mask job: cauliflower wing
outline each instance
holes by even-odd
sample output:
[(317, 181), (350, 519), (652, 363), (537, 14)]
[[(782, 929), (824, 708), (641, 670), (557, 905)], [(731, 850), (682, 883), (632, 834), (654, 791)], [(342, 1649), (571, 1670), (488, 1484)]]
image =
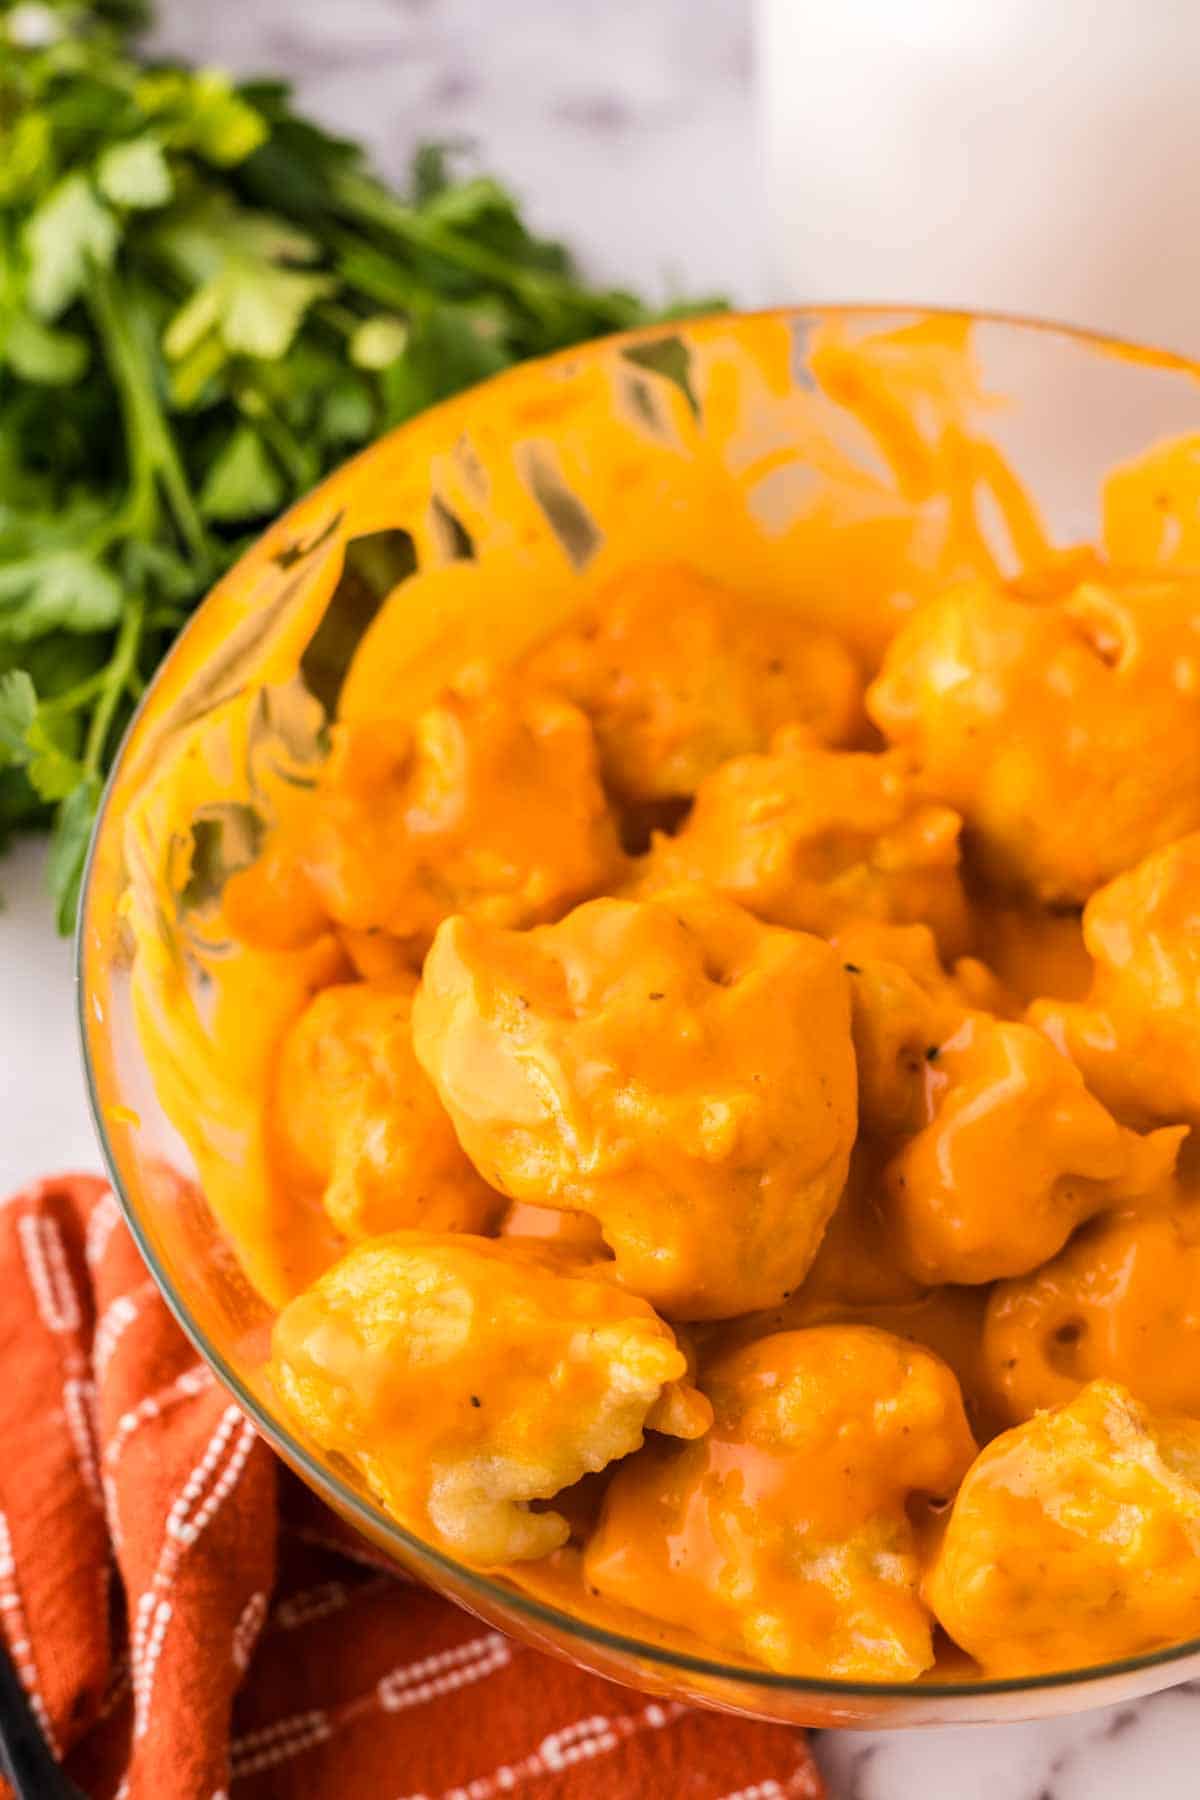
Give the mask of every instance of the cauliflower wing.
[(554, 1245), (402, 1231), (362, 1243), (281, 1312), (273, 1334), (272, 1379), (293, 1417), (324, 1450), (346, 1458), (396, 1520), (474, 1565), (489, 1566), (541, 1557), (567, 1541), (568, 1521), (558, 1512), (531, 1507), (640, 1447), (647, 1423), (702, 1433), (712, 1416), (704, 1399), (686, 1385), (687, 1360), (670, 1330), (647, 1304), (607, 1280), (604, 1267)]
[(1164, 1129), (1143, 1137), (1120, 1125), (1087, 1089), (1078, 1070), (1030, 1025), (975, 1013), (968, 1016), (925, 1069), (926, 1123), (888, 1163), (884, 1176), (887, 1215), (898, 1257), (911, 1274), (924, 1284), (981, 1282), (1024, 1273), (1056, 1254), (1081, 1221), (1117, 1205), (1151, 1194), (1170, 1176), (1185, 1129)]
[(835, 952), (815, 938), (765, 927), (727, 900), (692, 887), (643, 902), (607, 898), (584, 904), (558, 924), (519, 934), (459, 917), (442, 926), (428, 957), (413, 1013), (415, 1046), (476, 1168), (515, 1200), (594, 1214), (615, 1257), (620, 1280), (674, 1318), (722, 1317), (776, 1302), (804, 1276), (844, 1184), (856, 1126), (855, 1073), (846, 978)]
[(983, 1450), (961, 1484), (942, 1543), (925, 1581), (925, 1598), (950, 1636), (992, 1676), (1023, 1676), (1089, 1666), (1159, 1648), (1195, 1633), (1200, 1615), (1200, 1423), (1153, 1418), (1117, 1383), (1096, 1380), (1068, 1404), (1003, 1433)]
[(617, 1471), (605, 1497), (600, 1523), (585, 1552), (585, 1578), (602, 1595), (684, 1626), (720, 1650), (748, 1655), (783, 1673), (866, 1680), (913, 1678), (933, 1663), (930, 1616), (919, 1596), (922, 1539), (907, 1510), (915, 1499), (949, 1497), (976, 1453), (954, 1376), (939, 1360), (918, 1346), (867, 1326), (827, 1325), (768, 1336), (713, 1363), (702, 1376), (715, 1413), (707, 1436), (680, 1449), (656, 1445)]
[(1093, 1377), (1117, 1380), (1153, 1411), (1200, 1416), (1200, 1206), (1175, 1202), (1144, 1213), (1116, 1213), (1097, 1219), (1077, 1234), (1054, 1260), (1023, 1278), (998, 1284), (989, 1297), (982, 1344), (989, 1387), (1009, 1424), (1069, 1399)]
[(375, 983), (347, 983), (327, 987), (314, 998), (283, 1040), (276, 1065), (271, 1109), (272, 1135), (284, 1179), (321, 1196), (327, 1213), (345, 1237), (357, 1238), (408, 1226), (437, 1231), (481, 1231), (503, 1212), (505, 1199), (484, 1183), (458, 1144), (452, 1125), (412, 1049), (411, 1009), (415, 978)]
[(1200, 826), (1200, 584), (1183, 580), (1085, 583), (1054, 599), (1026, 598), (983, 583), (961, 586), (923, 605), (899, 631), (868, 694), (868, 712), (890, 740), (914, 754), (932, 790), (964, 817), (986, 872), (1000, 884), (1025, 889), (1045, 902), (1083, 902), (1095, 888), (1158, 847)]
[(687, 796), (726, 758), (764, 747), (775, 727), (798, 722), (826, 743), (849, 743), (863, 727), (862, 684), (855, 659), (837, 636), (809, 626), (781, 605), (756, 602), (678, 564), (647, 564), (624, 573), (603, 591), (586, 617), (537, 649), (524, 665), (533, 680), (567, 695), (593, 719), (607, 782), (627, 803)]
[(1158, 850), (1093, 895), (1084, 911), (1084, 939), (1093, 961), (1093, 978), (1087, 998), (1077, 1003), (1042, 1000), (1028, 1014), (1080, 1067), (1089, 1083), (1113, 1110), (1138, 1122), (1183, 1120), (1200, 1126), (1200, 832)]
[(456, 911), (518, 927), (549, 919), (618, 879), (622, 863), (615, 825), (602, 790), (592, 729), (583, 713), (560, 695), (534, 689), (514, 676), (472, 666), (411, 724), (398, 718), (338, 725), (315, 805), (305, 819), (298, 852), (306, 874), (332, 920), (354, 933), (383, 933), (410, 946), (418, 959), (440, 921)]
[(872, 921), (853, 921), (833, 934), (832, 940), (850, 977), (853, 1034), (859, 1086), (860, 1133), (882, 1144), (919, 1129), (923, 1121), (927, 1069), (972, 1008), (1006, 1011), (1008, 999), (988, 970), (971, 958), (959, 958), (951, 974), (942, 966), (932, 934), (925, 925), (885, 925)]
[(958, 870), (960, 819), (951, 809), (923, 797), (903, 756), (828, 750), (800, 729), (778, 733), (768, 754), (740, 756), (725, 763), (702, 783), (691, 814), (677, 835), (655, 834), (650, 851), (634, 871), (635, 892), (648, 893), (680, 881), (700, 881), (735, 900), (766, 921), (827, 936), (850, 919), (929, 923), (945, 955), (958, 955), (967, 939), (967, 912)]

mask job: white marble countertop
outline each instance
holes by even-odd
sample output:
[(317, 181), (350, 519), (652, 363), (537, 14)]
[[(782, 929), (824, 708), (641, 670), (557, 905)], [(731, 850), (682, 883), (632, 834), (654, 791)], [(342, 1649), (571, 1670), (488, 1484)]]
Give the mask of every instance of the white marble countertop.
[[(295, 76), (304, 101), (331, 125), (371, 139), (382, 167), (398, 175), (417, 140), (474, 138), (487, 161), (522, 192), (538, 225), (569, 237), (596, 272), (663, 291), (722, 289), (744, 304), (798, 296), (773, 287), (757, 147), (751, 31), (747, 10), (735, 0), (621, 0), (603, 7), (579, 0), (342, 0), (334, 7), (300, 7), (290, 0), (163, 0), (160, 40), (168, 48), (245, 71), (284, 70)], [(1200, 1683), (1130, 1705), (1055, 1722), (886, 1734), (821, 1734), (817, 1745), (835, 1800), (1123, 1800), (1152, 1792), (1158, 1800), (1194, 1800), (1200, 1754)], [(50, 1169), (95, 1168), (99, 1159), (84, 1099), (76, 1047), (69, 947), (56, 937), (42, 892), (41, 848), (30, 843), (0, 865), (0, 1020), (20, 1022), (1, 1063), (0, 1189)]]

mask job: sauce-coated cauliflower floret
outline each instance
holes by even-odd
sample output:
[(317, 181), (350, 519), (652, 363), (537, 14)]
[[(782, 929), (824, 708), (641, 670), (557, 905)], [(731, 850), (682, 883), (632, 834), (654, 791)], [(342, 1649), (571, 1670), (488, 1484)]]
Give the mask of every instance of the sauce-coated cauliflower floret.
[(649, 1306), (606, 1279), (604, 1267), (556, 1246), (399, 1231), (358, 1246), (280, 1314), (273, 1337), (272, 1377), (290, 1412), (323, 1449), (346, 1458), (397, 1520), (472, 1563), (489, 1566), (546, 1555), (567, 1540), (567, 1521), (557, 1513), (529, 1508), (641, 1446), (646, 1424), (699, 1434), (712, 1416), (703, 1396), (684, 1386), (687, 1361), (670, 1331)]
[(889, 963), (899, 966), (935, 999), (949, 1002), (958, 1009), (965, 1007), (1011, 1016), (1017, 1009), (1012, 995), (987, 965), (972, 955), (955, 958), (948, 968), (942, 961), (935, 936), (926, 923), (902, 925), (869, 918), (849, 918), (829, 933), (829, 941), (838, 949), (844, 964)]
[(726, 763), (703, 782), (691, 814), (676, 836), (655, 835), (651, 850), (635, 870), (636, 891), (647, 893), (677, 881), (702, 881), (769, 922), (827, 935), (852, 917), (930, 924), (945, 955), (958, 954), (967, 936), (967, 913), (958, 871), (960, 819), (949, 808), (923, 797), (903, 756), (832, 751), (814, 743), (804, 731), (779, 732), (769, 754), (741, 756)]
[(1056, 600), (1028, 600), (983, 584), (960, 587), (922, 606), (894, 639), (867, 700), (871, 715), (890, 739), (914, 753), (933, 791), (963, 815), (987, 873), (1004, 884), (1021, 886), (1043, 901), (1084, 901), (1096, 887), (1159, 846), (1200, 825), (1200, 587), (1193, 581), (1102, 586), (1088, 582)]
[(1085, 1667), (1145, 1652), (1195, 1634), (1200, 1616), (1200, 1423), (1153, 1419), (1116, 1383), (1096, 1380), (1060, 1410), (1042, 1413), (994, 1440), (980, 1455), (963, 1482), (923, 1591), (942, 1626), (991, 1675), (999, 1677)]
[(858, 1074), (860, 1130), (885, 1138), (916, 1131), (920, 1126), (924, 1100), (926, 1065), (962, 1017), (923, 988), (905, 969), (891, 962), (853, 963), (851, 984), (853, 1033)]
[(1079, 1223), (1097, 1213), (1150, 1193), (1170, 1176), (1184, 1130), (1166, 1129), (1142, 1137), (1118, 1124), (1086, 1087), (1077, 1069), (1032, 1026), (974, 1013), (940, 1047), (924, 1073), (926, 1123), (889, 1162), (884, 1176), (889, 1221), (900, 1262), (922, 1283), (980, 1282), (1024, 1273), (1056, 1254)]
[(564, 697), (530, 687), (513, 677), (473, 667), (410, 724), (399, 718), (335, 726), (333, 747), (299, 851), (307, 875), (333, 920), (357, 933), (380, 931), (422, 950), (442, 919), (458, 911), (517, 927), (549, 919), (617, 879), (621, 863), (615, 828), (601, 787), (593, 735), (586, 717)]
[(726, 758), (763, 747), (777, 726), (799, 722), (828, 744), (850, 742), (863, 725), (861, 681), (855, 659), (837, 637), (809, 626), (783, 606), (750, 600), (678, 564), (649, 564), (628, 571), (604, 590), (586, 616), (534, 652), (525, 665), (535, 680), (566, 694), (593, 719), (607, 782), (627, 802), (687, 797)]
[(1116, 1112), (1142, 1122), (1181, 1119), (1200, 1126), (1200, 833), (1195, 833), (1154, 853), (1091, 897), (1084, 914), (1084, 939), (1095, 965), (1089, 996), (1079, 1004), (1041, 1000), (1031, 1008), (1029, 1017), (1071, 1056), (1092, 1086)]
[(767, 1337), (713, 1363), (702, 1376), (716, 1416), (709, 1434), (681, 1450), (657, 1444), (617, 1472), (607, 1492), (600, 1525), (585, 1554), (585, 1577), (603, 1596), (678, 1623), (721, 1650), (750, 1655), (781, 1672), (856, 1679), (911, 1679), (932, 1664), (931, 1618), (919, 1597), (920, 1541), (907, 1509), (914, 1498), (944, 1499), (953, 1492), (976, 1451), (954, 1377), (938, 1359), (911, 1343), (864, 1326), (826, 1326)]
[(1008, 1423), (1069, 1399), (1085, 1382), (1100, 1376), (1119, 1381), (1154, 1411), (1200, 1416), (1200, 1206), (1176, 1202), (1143, 1214), (1118, 1213), (1096, 1220), (1075, 1236), (1056, 1259), (1026, 1277), (997, 1285), (989, 1297), (983, 1341), (989, 1386)]
[(858, 920), (835, 932), (832, 941), (850, 978), (853, 1032), (859, 1085), (859, 1131), (883, 1141), (918, 1130), (924, 1121), (926, 1066), (938, 1056), (941, 1044), (959, 1028), (970, 1008), (1005, 1011), (1008, 1000), (988, 970), (972, 958), (959, 958), (951, 974), (941, 965), (932, 933), (922, 925), (899, 926)]
[(483, 1182), (459, 1146), (451, 1123), (412, 1049), (411, 1009), (415, 978), (378, 983), (335, 984), (316, 995), (284, 1039), (276, 1066), (271, 1117), (282, 1177), (301, 1191), (317, 1192), (338, 1230), (351, 1239), (409, 1226), (436, 1231), (480, 1231), (504, 1209), (505, 1199)]
[(518, 934), (459, 917), (443, 925), (429, 955), (413, 1011), (415, 1048), (453, 1120), (464, 1148), (485, 1178), (515, 1199), (594, 1214), (614, 1254), (620, 1279), (674, 1318), (722, 1317), (776, 1302), (803, 1277), (844, 1184), (857, 1119), (847, 980), (835, 953), (819, 939), (762, 926), (737, 905), (691, 887), (645, 902), (605, 899), (587, 903), (556, 925)]
[(897, 1265), (877, 1202), (878, 1184), (874, 1158), (859, 1145), (852, 1159), (848, 1186), (826, 1230), (816, 1258), (802, 1284), (778, 1306), (697, 1328), (705, 1358), (711, 1360), (772, 1334), (827, 1324), (869, 1325), (928, 1348), (954, 1371), (972, 1424), (1000, 1430), (1011, 1421), (995, 1407), (983, 1355), (983, 1331), (989, 1288), (977, 1286), (924, 1287)]

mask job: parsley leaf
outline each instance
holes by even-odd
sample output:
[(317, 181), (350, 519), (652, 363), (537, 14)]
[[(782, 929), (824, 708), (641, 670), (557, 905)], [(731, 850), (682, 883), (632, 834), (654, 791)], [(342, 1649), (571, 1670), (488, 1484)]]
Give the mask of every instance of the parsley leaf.
[(0, 629), (11, 641), (20, 642), (58, 630), (77, 632), (100, 630), (115, 625), (121, 614), (123, 597), (120, 584), (109, 570), (79, 549), (52, 549), (0, 566)]
[(30, 266), (28, 293), (33, 308), (43, 319), (56, 319), (83, 289), (89, 261), (107, 268), (114, 259), (119, 233), (118, 223), (110, 210), (98, 199), (87, 176), (79, 172), (65, 176), (32, 212), (23, 237)]
[(191, 354), (210, 331), (217, 334), (226, 352), (273, 360), (285, 355), (310, 305), (335, 287), (329, 275), (298, 272), (287, 264), (313, 260), (318, 249), (309, 237), (262, 214), (237, 207), (215, 197), (204, 207), (184, 215), (161, 231), (157, 248), (184, 278), (200, 283), (167, 327), (163, 346), (172, 360)]
[(26, 753), (26, 737), (37, 710), (37, 695), (31, 678), (25, 670), (11, 670), (0, 676), (0, 753), (22, 761)]
[(49, 857), (48, 878), (55, 901), (56, 924), (61, 932), (68, 933), (73, 928), (92, 829), (98, 807), (101, 784), (95, 773), (88, 773), (68, 794), (56, 813), (55, 830)]
[(171, 198), (174, 184), (169, 164), (161, 144), (151, 135), (113, 144), (102, 153), (97, 162), (97, 183), (104, 196), (115, 205), (139, 209), (150, 209), (162, 206)]
[(76, 333), (55, 329), (45, 324), (32, 313), (18, 308), (0, 320), (0, 359), (7, 363), (16, 377), (29, 382), (50, 385), (69, 385), (79, 380), (87, 368), (90, 358), (90, 347), (87, 341)]
[(200, 510), (210, 519), (231, 522), (256, 519), (277, 511), (286, 496), (286, 486), (281, 473), (271, 458), (258, 433), (247, 424), (237, 428), (211, 465), (200, 495)]

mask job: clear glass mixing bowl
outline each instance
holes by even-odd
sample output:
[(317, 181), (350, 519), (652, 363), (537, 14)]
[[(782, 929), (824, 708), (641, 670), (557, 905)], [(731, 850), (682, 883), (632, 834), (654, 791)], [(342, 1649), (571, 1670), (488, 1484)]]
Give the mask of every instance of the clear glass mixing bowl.
[[(192, 1156), (161, 1106), (134, 1013), (134, 942), (151, 939), (159, 983), (203, 981), (203, 958), (227, 951), (205, 937), (205, 907), (216, 882), (259, 850), (272, 825), (255, 804), (265, 766), (309, 780), (355, 648), (382, 605), (404, 608), (408, 657), (392, 673), (396, 706), (416, 706), (472, 654), (512, 655), (561, 619), (622, 560), (675, 556), (834, 622), (850, 588), (870, 580), (881, 545), (917, 583), (935, 554), (948, 501), (938, 471), (979, 466), (976, 518), (1000, 565), (1019, 558), (989, 444), (1035, 497), (1052, 539), (1065, 545), (1097, 535), (1101, 479), (1113, 464), (1198, 425), (1198, 369), (1178, 358), (1030, 321), (848, 309), (793, 310), (691, 321), (607, 340), (516, 370), (422, 416), (366, 451), (273, 526), (204, 603), (148, 692), (114, 769), (93, 842), (78, 937), (79, 1017), (92, 1104), (113, 1183), (147, 1263), (184, 1330), (266, 1439), (328, 1503), (398, 1562), (493, 1624), (605, 1675), (649, 1691), (796, 1724), (893, 1726), (1022, 1718), (1108, 1704), (1200, 1674), (1200, 1639), (1149, 1656), (1037, 1679), (867, 1684), (784, 1677), (657, 1636), (651, 1623), (625, 1633), (585, 1621), (442, 1555), (385, 1516), (354, 1477), (296, 1434), (262, 1374), (272, 1312), (250, 1283), (215, 1216), (254, 1145), (231, 1133), (220, 1180), (201, 1195)], [(928, 382), (939, 383), (939, 357), (925, 358), (907, 410), (917, 452), (903, 481), (878, 456), (879, 438), (898, 424), (880, 417), (872, 435), (812, 365), (817, 347), (897, 331), (885, 353), (903, 391), (905, 343), (944, 345), (947, 372), (971, 358), (976, 376), (948, 431), (934, 429)], [(221, 1059), (215, 1047), (195, 1104), (220, 1110)], [(844, 554), (835, 580), (815, 553), (834, 527)], [(1169, 553), (1180, 522), (1166, 517), (1151, 556)], [(191, 781), (165, 780), (190, 758)]]

